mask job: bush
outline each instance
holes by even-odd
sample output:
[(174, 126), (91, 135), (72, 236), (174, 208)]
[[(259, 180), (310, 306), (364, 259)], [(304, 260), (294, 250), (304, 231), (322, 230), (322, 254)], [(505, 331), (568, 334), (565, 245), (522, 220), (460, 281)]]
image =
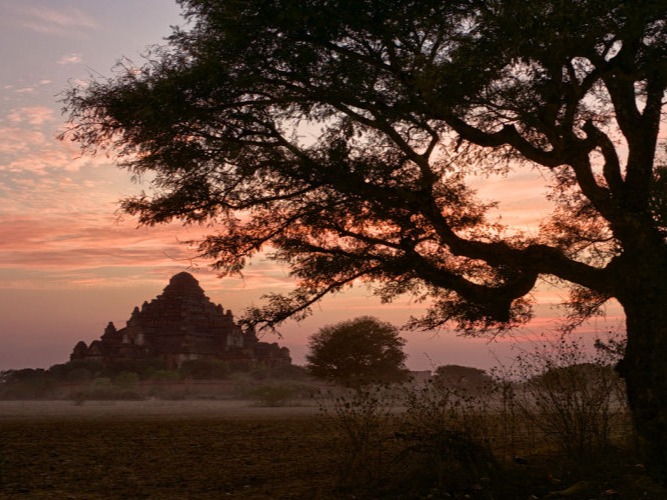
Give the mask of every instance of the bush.
[(89, 400), (109, 401), (120, 400), (140, 400), (144, 398), (137, 393), (126, 388), (122, 388), (115, 386), (109, 378), (105, 377), (101, 377), (93, 380), (88, 389), (71, 394), (69, 398), (77, 404), (83, 404), (84, 401)]
[(139, 374), (132, 372), (123, 372), (113, 378), (113, 384), (120, 389), (127, 390), (134, 388), (137, 384), (139, 380)]
[(249, 396), (251, 398), (258, 401), (258, 403), (264, 406), (275, 407), (284, 405), (293, 398), (294, 392), (291, 388), (283, 385), (265, 385), (256, 388), (250, 391)]
[(383, 485), (387, 468), (392, 460), (388, 445), (392, 438), (393, 420), (391, 409), (395, 402), (392, 392), (387, 390), (386, 386), (369, 386), (360, 389), (344, 391), (343, 395), (335, 395), (331, 393), (320, 394), (320, 412), (324, 415), (337, 437), (339, 457), (339, 487), (346, 490), (378, 492)]
[(157, 370), (151, 374), (151, 380), (155, 382), (162, 383), (176, 382), (181, 380), (181, 376), (179, 372), (172, 370), (166, 370)]
[(581, 339), (568, 340), (562, 336), (558, 341), (548, 341), (536, 346), (534, 350), (517, 356), (513, 373), (523, 383), (514, 391), (513, 402), (526, 419), (536, 427), (546, 439), (554, 443), (567, 455), (578, 459), (604, 452), (610, 445), (614, 426), (626, 410), (625, 402), (624, 383), (613, 369), (609, 358), (587, 354)]
[(406, 411), (401, 420), (397, 436), (401, 442), (401, 456), (406, 472), (404, 488), (412, 487), (412, 495), (440, 494), (455, 495), (472, 487), (481, 488), (482, 483), (490, 478), (499, 466), (490, 448), (488, 399), (481, 395), (472, 395), (460, 388), (447, 384), (445, 380), (437, 378), (433, 381), (410, 387), (405, 394)]
[(39, 399), (53, 397), (55, 386), (54, 382), (43, 369), (21, 369), (19, 370), (7, 370), (0, 373), (0, 398), (8, 400), (27, 399)]
[(227, 363), (220, 360), (206, 359), (185, 360), (180, 366), (178, 371), (183, 378), (191, 377), (195, 379), (224, 379), (228, 377), (230, 369)]

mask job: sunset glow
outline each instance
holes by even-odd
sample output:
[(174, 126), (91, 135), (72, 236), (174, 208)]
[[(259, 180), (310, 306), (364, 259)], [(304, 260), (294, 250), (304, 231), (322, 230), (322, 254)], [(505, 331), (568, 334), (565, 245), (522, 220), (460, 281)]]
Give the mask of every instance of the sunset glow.
[[(96, 2), (53, 0), (47, 2), (0, 0), (0, 45), (5, 66), (0, 80), (0, 344), (0, 370), (29, 367), (45, 367), (66, 361), (76, 341), (98, 339), (109, 320), (123, 326), (135, 306), (158, 295), (174, 273), (190, 270), (211, 299), (239, 316), (247, 306), (260, 304), (263, 293), (288, 291), (292, 284), (285, 268), (258, 257), (241, 277), (218, 279), (205, 261), (194, 259), (195, 250), (182, 243), (214, 229), (173, 224), (139, 229), (135, 220), (118, 214), (118, 200), (147, 188), (104, 157), (83, 157), (74, 143), (56, 140), (64, 125), (59, 99), (68, 85), (80, 85), (87, 80), (111, 75), (116, 61), (123, 56), (138, 62), (147, 45), (160, 42), (173, 25), (182, 24), (178, 7), (170, 0)], [(294, 362), (302, 364), (308, 336), (321, 326), (362, 315), (372, 315), (399, 325), (423, 308), (407, 299), (385, 306), (362, 287), (325, 300), (303, 324), (286, 323), (280, 342), (291, 349)], [(507, 356), (515, 338), (489, 343), (488, 339), (461, 339), (446, 331), (406, 333), (409, 368), (424, 370), (440, 364), (462, 364), (486, 368), (494, 364), (494, 356)], [(501, 198), (502, 221), (523, 230), (535, 229), (540, 218), (549, 212), (540, 175), (527, 169), (508, 177), (479, 180), (479, 195), (486, 200)], [(545, 287), (536, 293), (540, 300), (535, 320), (516, 336), (530, 340), (553, 330), (558, 312), (551, 307), (566, 295)], [(590, 337), (620, 327), (620, 312), (612, 305), (607, 319), (587, 323), (581, 331)]]

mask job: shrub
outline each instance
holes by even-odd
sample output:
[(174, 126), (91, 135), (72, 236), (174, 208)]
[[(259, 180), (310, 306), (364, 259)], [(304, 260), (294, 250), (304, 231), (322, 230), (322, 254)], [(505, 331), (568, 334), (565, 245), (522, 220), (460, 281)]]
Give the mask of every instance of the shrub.
[(157, 370), (151, 374), (151, 381), (162, 383), (176, 382), (181, 379), (179, 372), (172, 370)]
[(433, 381), (410, 387), (405, 394), (406, 411), (402, 417), (397, 435), (402, 444), (400, 457), (406, 469), (404, 482), (413, 484), (412, 495), (435, 494), (456, 495), (461, 491), (475, 487), (480, 488), (484, 478), (488, 479), (499, 466), (490, 448), (487, 399), (482, 395), (473, 395), (456, 386), (450, 385), (443, 379), (437, 378)]
[(194, 360), (187, 360), (182, 363), (179, 368), (179, 373), (184, 377), (191, 377), (195, 379), (224, 379), (228, 377), (229, 373), (229, 367), (227, 363), (221, 360), (209, 359), (196, 359)]
[(113, 384), (120, 389), (127, 390), (134, 388), (137, 384), (139, 380), (139, 374), (132, 372), (122, 372), (113, 378)]
[(395, 402), (391, 391), (388, 391), (386, 386), (370, 385), (361, 389), (341, 391), (337, 395), (331, 392), (320, 394), (320, 411), (329, 423), (337, 437), (339, 457), (339, 486), (344, 489), (377, 491), (386, 474), (386, 469), (392, 458), (388, 448), (389, 441), (392, 437), (393, 419), (391, 408)]
[(568, 340), (562, 336), (558, 341), (547, 341), (537, 345), (533, 351), (517, 355), (514, 373), (523, 383), (514, 393), (515, 402), (520, 412), (549, 440), (558, 446), (563, 452), (572, 457), (581, 458), (605, 451), (611, 443), (611, 433), (616, 422), (625, 410), (624, 384), (613, 369), (607, 358), (587, 354), (581, 339)]
[(250, 391), (249, 396), (253, 399), (257, 400), (259, 404), (266, 406), (275, 407), (284, 405), (293, 398), (294, 392), (290, 387), (282, 385), (265, 385), (256, 388)]

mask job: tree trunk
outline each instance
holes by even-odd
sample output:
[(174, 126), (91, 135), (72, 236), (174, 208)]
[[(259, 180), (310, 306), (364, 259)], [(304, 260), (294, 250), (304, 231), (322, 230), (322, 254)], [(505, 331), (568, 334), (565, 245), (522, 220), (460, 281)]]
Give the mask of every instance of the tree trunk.
[(625, 295), (621, 302), (626, 312), (627, 338), (627, 346), (624, 360), (619, 365), (619, 372), (626, 380), (629, 405), (646, 464), (652, 476), (663, 483), (667, 482), (667, 292), (667, 281), (654, 278), (650, 287), (644, 282), (640, 292)]

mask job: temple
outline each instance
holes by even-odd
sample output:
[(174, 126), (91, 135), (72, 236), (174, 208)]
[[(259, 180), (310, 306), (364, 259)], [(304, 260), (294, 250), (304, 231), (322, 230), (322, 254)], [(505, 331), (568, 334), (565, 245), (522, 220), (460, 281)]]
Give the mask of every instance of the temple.
[(144, 302), (141, 309), (136, 306), (124, 328), (118, 329), (110, 322), (99, 340), (95, 340), (89, 346), (81, 340), (74, 348), (69, 360), (95, 360), (105, 364), (128, 361), (161, 360), (167, 368), (176, 368), (185, 360), (212, 359), (227, 361), (237, 366), (252, 367), (256, 366), (271, 367), (291, 365), (289, 350), (274, 343), (260, 342), (253, 331), (243, 331), (235, 321), (231, 312), (211, 302), (195, 278), (189, 273), (183, 272), (173, 276), (161, 294), (150, 302)]

